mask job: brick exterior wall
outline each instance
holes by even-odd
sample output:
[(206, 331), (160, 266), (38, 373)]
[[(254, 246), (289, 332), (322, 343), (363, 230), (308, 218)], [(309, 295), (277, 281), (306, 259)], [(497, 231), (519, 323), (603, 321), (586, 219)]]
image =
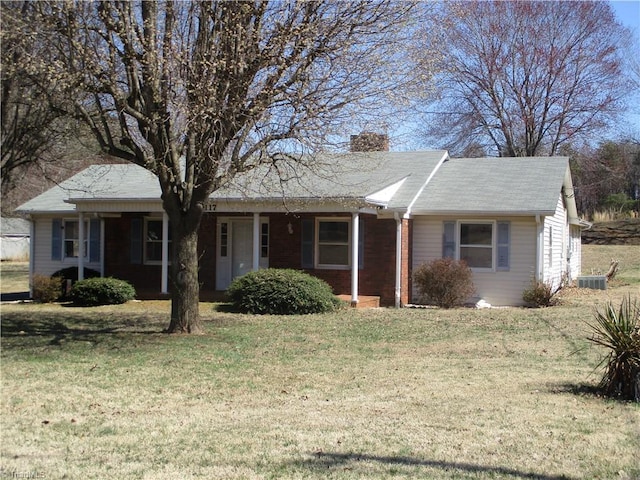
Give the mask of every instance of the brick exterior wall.
[(142, 219), (145, 215), (123, 213), (120, 218), (105, 218), (105, 230), (104, 263), (105, 275), (126, 280), (131, 283), (139, 294), (146, 291), (161, 292), (161, 265), (131, 264), (131, 223), (134, 218)]
[[(145, 213), (123, 213), (120, 218), (105, 218), (105, 246), (104, 250), (105, 260), (105, 275), (126, 280), (132, 284), (136, 290), (139, 298), (157, 298), (161, 296), (161, 265), (155, 264), (151, 265), (142, 263), (135, 264), (131, 262), (131, 224), (133, 219), (145, 219)], [(202, 221), (199, 236), (199, 249), (200, 267), (199, 278), (203, 297), (211, 297), (215, 291), (216, 233), (216, 218), (212, 215), (204, 215)], [(169, 271), (168, 291), (171, 291), (171, 280)]]
[[(379, 296), (381, 306), (393, 306), (395, 302), (395, 255), (396, 223), (394, 219), (378, 219), (375, 215), (361, 214), (364, 258), (363, 267), (359, 271), (359, 294), (365, 296)], [(144, 219), (144, 213), (134, 214), (124, 214), (119, 218), (105, 218), (105, 275), (125, 279), (131, 282), (142, 297), (159, 297), (161, 285), (161, 265), (131, 264), (131, 222), (133, 218)], [(274, 268), (285, 268), (302, 269), (302, 220), (306, 218), (324, 217), (351, 218), (351, 214), (319, 213), (294, 215), (267, 213), (260, 215), (269, 219), (269, 267)], [(200, 280), (203, 299), (213, 298), (215, 292), (217, 236), (216, 232), (217, 214), (208, 213), (203, 216), (199, 236)], [(351, 270), (324, 269), (310, 268), (307, 272), (328, 282), (336, 294), (351, 294)], [(411, 225), (408, 220), (403, 220), (403, 248), (402, 277), (402, 304), (408, 303), (410, 288), (409, 270), (411, 263), (409, 256)], [(226, 217), (235, 215), (219, 214)], [(169, 278), (169, 291), (172, 283)]]

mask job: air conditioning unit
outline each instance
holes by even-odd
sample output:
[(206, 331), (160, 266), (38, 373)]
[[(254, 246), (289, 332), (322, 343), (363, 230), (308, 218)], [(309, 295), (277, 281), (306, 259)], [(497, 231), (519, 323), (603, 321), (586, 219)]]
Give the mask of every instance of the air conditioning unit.
[(595, 289), (606, 290), (607, 286), (607, 282), (606, 277), (602, 275), (603, 276), (579, 276), (577, 279), (579, 288), (584, 288)]

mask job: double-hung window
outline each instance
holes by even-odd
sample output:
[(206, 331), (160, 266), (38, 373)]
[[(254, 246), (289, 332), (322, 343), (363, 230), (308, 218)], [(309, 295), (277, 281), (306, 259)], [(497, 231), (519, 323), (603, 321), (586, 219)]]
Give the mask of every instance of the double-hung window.
[(443, 231), (443, 257), (449, 257), (465, 261), (470, 268), (479, 271), (508, 271), (510, 264), (510, 223), (506, 221), (460, 221), (456, 222), (444, 222)]
[(461, 222), (460, 225), (459, 259), (465, 261), (469, 267), (481, 269), (493, 269), (493, 223), (471, 223)]
[[(301, 222), (301, 248), (301, 264), (303, 268), (336, 269), (349, 269), (352, 265), (353, 257), (352, 219), (347, 217), (323, 217), (318, 218), (304, 218)], [(358, 253), (358, 269), (364, 269), (364, 235), (365, 231), (363, 218), (359, 218)]]
[(80, 226), (79, 221), (73, 220), (68, 220), (64, 222), (64, 239), (63, 248), (65, 258), (77, 258), (80, 254), (81, 250), (84, 258), (88, 256), (87, 240), (89, 233), (89, 224), (86, 220), (84, 223), (84, 237), (81, 249), (80, 241), (79, 228)]
[(349, 246), (350, 240), (351, 221), (336, 219), (326, 220), (318, 219), (318, 267), (348, 267), (350, 263), (350, 254), (351, 250)]
[[(145, 232), (144, 236), (145, 240), (144, 247), (145, 263), (161, 263), (162, 258), (163, 223), (161, 219), (157, 219), (145, 218)], [(169, 260), (171, 257), (171, 248), (172, 244), (171, 231), (169, 228), (168, 240)]]
[(84, 221), (83, 241), (80, 243), (80, 222), (76, 219), (67, 219), (57, 218), (52, 220), (51, 243), (51, 259), (55, 261), (61, 261), (77, 259), (80, 255), (89, 262), (99, 262), (101, 255), (101, 220), (98, 218), (94, 218)]
[(317, 267), (324, 268), (348, 267), (350, 264), (350, 227), (351, 223), (349, 219), (344, 219), (333, 218), (329, 219), (317, 219)]

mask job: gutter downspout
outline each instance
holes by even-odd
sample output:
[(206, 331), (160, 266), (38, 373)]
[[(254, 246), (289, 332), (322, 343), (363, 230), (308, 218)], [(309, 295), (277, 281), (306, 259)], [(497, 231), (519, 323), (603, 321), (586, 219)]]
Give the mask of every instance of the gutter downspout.
[(359, 277), (358, 279), (359, 259), (359, 212), (354, 212), (352, 215), (352, 254), (351, 289), (351, 305), (355, 307), (359, 301)]
[(402, 219), (396, 211), (394, 217), (396, 221), (396, 251), (395, 274), (395, 308), (400, 308), (401, 304), (401, 285), (402, 273), (401, 275), (402, 267)]
[(421, 186), (416, 194), (409, 203), (405, 213), (400, 217), (397, 211), (393, 214), (396, 221), (396, 261), (395, 296), (395, 307), (399, 309), (401, 301), (402, 258), (402, 219), (410, 219), (413, 206), (426, 188), (444, 162), (448, 160), (449, 156), (447, 151), (438, 162), (425, 181)]

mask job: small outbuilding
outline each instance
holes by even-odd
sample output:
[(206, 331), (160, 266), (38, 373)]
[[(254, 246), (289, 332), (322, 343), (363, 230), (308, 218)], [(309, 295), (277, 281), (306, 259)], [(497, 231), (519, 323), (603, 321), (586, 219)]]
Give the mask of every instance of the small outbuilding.
[(21, 218), (3, 217), (0, 220), (0, 260), (5, 261), (25, 261), (29, 259), (30, 245), (30, 221)]

